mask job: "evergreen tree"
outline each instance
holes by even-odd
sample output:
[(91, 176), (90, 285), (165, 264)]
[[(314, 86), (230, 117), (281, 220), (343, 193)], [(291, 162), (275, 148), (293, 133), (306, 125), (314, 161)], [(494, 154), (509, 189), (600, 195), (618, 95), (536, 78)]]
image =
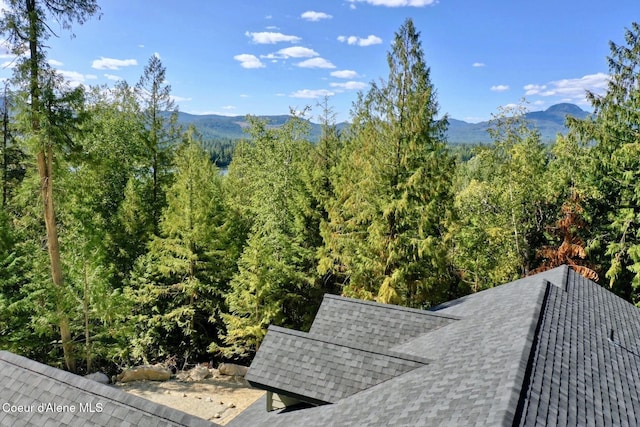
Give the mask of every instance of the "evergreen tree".
[(19, 145), (14, 136), (14, 123), (12, 123), (12, 115), (15, 111), (13, 96), (8, 89), (8, 84), (5, 84), (4, 92), (0, 114), (2, 117), (2, 140), (0, 150), (1, 175), (0, 208), (7, 210), (9, 209), (10, 201), (17, 187), (25, 176), (25, 168), (26, 154), (23, 148)]
[(141, 104), (144, 126), (143, 137), (145, 153), (150, 164), (144, 165), (150, 169), (150, 194), (149, 209), (151, 216), (154, 234), (158, 234), (158, 228), (161, 212), (166, 203), (164, 191), (169, 184), (171, 176), (170, 171), (173, 154), (173, 148), (178, 141), (178, 131), (176, 127), (177, 111), (171, 96), (171, 86), (166, 83), (166, 69), (158, 55), (152, 55), (149, 60), (140, 79), (134, 88)]
[(202, 359), (206, 354), (208, 345), (216, 340), (221, 328), (220, 314), (224, 309), (224, 296), (235, 267), (234, 251), (228, 240), (229, 232), (219, 171), (210, 161), (209, 156), (193, 138), (191, 130), (177, 152), (175, 163), (175, 181), (167, 191), (167, 205), (163, 212), (160, 224), (160, 236), (155, 236), (148, 245), (148, 253), (139, 259), (131, 281), (131, 290), (136, 308), (136, 337), (132, 342), (134, 358), (155, 359), (162, 356), (180, 355), (186, 361), (190, 356)]
[(211, 348), (219, 350), (227, 357), (246, 357), (256, 351), (270, 324), (300, 328), (308, 327), (318, 303), (318, 295), (314, 287), (315, 279), (315, 247), (307, 238), (308, 213), (310, 202), (309, 194), (302, 177), (302, 172), (312, 146), (303, 139), (308, 131), (306, 122), (294, 115), (286, 124), (279, 128), (271, 128), (265, 122), (250, 117), (251, 142), (239, 145), (230, 168), (229, 179), (243, 187), (236, 187), (241, 194), (235, 196), (235, 202), (245, 203), (246, 208), (240, 212), (251, 218), (252, 222), (248, 239), (238, 262), (239, 271), (233, 278), (226, 300), (229, 307), (229, 313), (223, 316), (227, 328), (222, 346)]
[(593, 93), (586, 94), (594, 109), (593, 116), (583, 120), (570, 120), (569, 124), (575, 137), (585, 143), (596, 142), (590, 152), (590, 168), (589, 181), (597, 190), (592, 208), (593, 226), (596, 237), (591, 245), (594, 249), (603, 248), (606, 259), (602, 257), (610, 287), (637, 303), (640, 286), (640, 244), (638, 240), (640, 233), (640, 80), (640, 25), (635, 22), (624, 33), (625, 44), (610, 42), (609, 71), (610, 76), (605, 94), (601, 96)]
[(452, 230), (454, 242), (453, 257), (462, 279), (472, 290), (476, 291), (522, 277), (535, 267), (535, 254), (544, 242), (544, 228), (551, 210), (549, 199), (546, 149), (541, 142), (538, 131), (531, 128), (524, 118), (524, 107), (502, 109), (492, 122), (491, 135), (495, 142), (490, 146), (479, 149), (476, 156), (459, 169), (455, 206), (458, 220)]
[(323, 260), (321, 271), (331, 270), (345, 279), (342, 294), (417, 307), (430, 305), (445, 299), (451, 279), (446, 236), (452, 201), (451, 185), (454, 163), (446, 148), (444, 137), (447, 121), (439, 118), (435, 90), (430, 80), (430, 71), (425, 62), (418, 32), (409, 18), (396, 34), (392, 48), (388, 55), (389, 75), (388, 81), (373, 85), (366, 95), (360, 95), (355, 107), (351, 134), (335, 179), (335, 199), (329, 212), (331, 221), (325, 235), (329, 257)]
[[(41, 184), (41, 191), (52, 279), (58, 294), (64, 291), (64, 283), (58, 238), (53, 189), (54, 145), (61, 142), (56, 138), (61, 135), (51, 121), (51, 109), (47, 110), (47, 100), (53, 100), (47, 95), (53, 93), (55, 79), (47, 68), (45, 60), (45, 41), (52, 35), (52, 30), (47, 24), (47, 18), (56, 19), (64, 29), (70, 28), (72, 23), (77, 22), (81, 24), (99, 10), (96, 0), (59, 0), (55, 2), (36, 0), (9, 0), (7, 4), (8, 8), (0, 25), (0, 30), (9, 40), (13, 53), (20, 56), (16, 70), (16, 80), (23, 85), (28, 102), (23, 105), (28, 124), (23, 131), (31, 142), (37, 161), (37, 166)], [(58, 319), (66, 368), (72, 371), (76, 368), (73, 353), (73, 345), (69, 328), (68, 315), (59, 307)]]
[(77, 159), (92, 186), (85, 196), (85, 204), (90, 205), (92, 210), (99, 214), (104, 222), (105, 240), (105, 263), (113, 266), (109, 279), (112, 286), (120, 288), (127, 279), (137, 258), (145, 252), (149, 237), (153, 232), (151, 212), (147, 210), (148, 204), (143, 198), (148, 193), (145, 178), (149, 170), (149, 163), (143, 138), (144, 126), (138, 101), (130, 86), (125, 82), (118, 82), (113, 88), (99, 87), (93, 88), (88, 95), (88, 120), (83, 124), (82, 153)]

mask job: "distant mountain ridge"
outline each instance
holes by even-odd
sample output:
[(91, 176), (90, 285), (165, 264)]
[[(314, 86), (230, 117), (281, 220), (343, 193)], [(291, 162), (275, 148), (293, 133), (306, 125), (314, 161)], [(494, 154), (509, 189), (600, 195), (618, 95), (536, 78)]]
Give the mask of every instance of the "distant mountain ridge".
[[(580, 119), (586, 118), (590, 113), (583, 110), (577, 105), (568, 103), (562, 103), (551, 106), (546, 110), (540, 111), (529, 112), (525, 114), (525, 119), (529, 121), (533, 127), (537, 128), (541, 135), (541, 140), (546, 143), (551, 143), (555, 140), (558, 133), (564, 134), (568, 131), (565, 125), (566, 116), (571, 116)], [(462, 144), (489, 143), (492, 141), (487, 131), (490, 126), (490, 122), (486, 121), (477, 123), (470, 123), (450, 118), (447, 139), (450, 144)]]
[[(181, 112), (178, 115), (178, 123), (186, 127), (192, 123), (205, 139), (228, 139), (232, 140), (246, 138), (245, 130), (248, 126), (246, 116), (227, 116), (211, 114), (203, 115), (197, 115)], [(530, 121), (533, 126), (537, 127), (544, 142), (550, 142), (554, 141), (558, 133), (566, 133), (567, 129), (564, 125), (566, 116), (572, 116), (581, 120), (590, 114), (574, 104), (563, 103), (551, 106), (547, 110), (530, 112), (525, 114), (525, 118)], [(471, 123), (454, 119), (449, 119), (449, 128), (447, 134), (447, 139), (450, 144), (464, 144), (487, 143), (492, 142), (487, 131), (490, 122)], [(267, 120), (271, 126), (277, 127), (283, 125), (289, 119), (290, 115), (258, 116)], [(316, 142), (321, 137), (321, 125), (310, 121), (310, 140)], [(350, 126), (346, 121), (337, 125), (339, 130)]]

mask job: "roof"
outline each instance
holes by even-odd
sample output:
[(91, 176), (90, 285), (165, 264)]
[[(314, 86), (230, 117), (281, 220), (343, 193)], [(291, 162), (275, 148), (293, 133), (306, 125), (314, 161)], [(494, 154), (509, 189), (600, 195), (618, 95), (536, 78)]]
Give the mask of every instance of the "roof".
[[(278, 392), (282, 392), (305, 401), (319, 404), (336, 402), (345, 397), (366, 389), (424, 365), (429, 361), (419, 357), (352, 342), (340, 341), (330, 337), (312, 333), (308, 334), (271, 326), (265, 339), (261, 345), (262, 350), (253, 361), (252, 368), (245, 377), (252, 386)], [(274, 366), (280, 367), (276, 370), (270, 368)]]
[(43, 427), (64, 425), (69, 426), (176, 426), (208, 427), (217, 425), (208, 421), (127, 393), (117, 389), (34, 361), (6, 351), (0, 351), (0, 426), (34, 426)]
[[(509, 425), (640, 425), (640, 310), (593, 282), (564, 266), (443, 304), (432, 311), (419, 311), (331, 296), (326, 297), (306, 339), (327, 342), (375, 343), (376, 351), (421, 358), (425, 363), (403, 372), (389, 370), (390, 379), (332, 400), (329, 404), (302, 409), (267, 412), (264, 399), (251, 406), (231, 422), (231, 426), (414, 425)], [(341, 350), (325, 357), (323, 348), (307, 344), (295, 346), (297, 339), (277, 341), (284, 331), (278, 328), (268, 332), (265, 343), (273, 336), (279, 344), (260, 348), (247, 376), (276, 379), (272, 386), (293, 385), (289, 390), (278, 389), (305, 397), (306, 388), (321, 390), (331, 386), (327, 372), (348, 362), (350, 354)], [(295, 359), (305, 361), (302, 374), (291, 369), (287, 360), (278, 358), (291, 352), (292, 344), (298, 353)], [(394, 328), (402, 329), (405, 315), (411, 332), (387, 338)]]
[(362, 342), (372, 346), (379, 346), (387, 348), (391, 346), (415, 337), (455, 321), (457, 317), (428, 311), (353, 299), (327, 294), (324, 299), (311, 327), (310, 333), (331, 337), (339, 337), (343, 340), (353, 342)]

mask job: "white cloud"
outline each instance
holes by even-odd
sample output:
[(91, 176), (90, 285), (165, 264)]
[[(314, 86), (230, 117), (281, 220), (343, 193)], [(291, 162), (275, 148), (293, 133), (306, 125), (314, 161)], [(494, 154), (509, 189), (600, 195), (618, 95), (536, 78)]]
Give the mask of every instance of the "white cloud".
[(365, 83), (356, 81), (347, 81), (349, 82), (339, 83), (330, 83), (330, 86), (333, 87), (342, 89), (347, 90), (361, 90), (369, 86)]
[(438, 4), (438, 0), (348, 0), (352, 3), (359, 2), (365, 2), (368, 4), (376, 6), (397, 7), (403, 7), (407, 6), (414, 7), (421, 7)]
[(234, 56), (234, 59), (240, 62), (240, 65), (244, 68), (251, 69), (260, 68), (264, 68), (265, 66), (255, 55), (249, 54), (241, 54)]
[(603, 93), (607, 87), (610, 76), (604, 73), (595, 73), (597, 74), (586, 75), (580, 78), (570, 79), (565, 79), (549, 82), (552, 87), (548, 92), (552, 92), (551, 95), (562, 95), (566, 97), (573, 98), (584, 97), (585, 91), (589, 90), (598, 93)]
[(117, 81), (123, 80), (120, 76), (112, 74), (104, 74), (104, 78), (105, 77), (110, 80)]
[(477, 67), (475, 68), (484, 67), (487, 65), (484, 63), (480, 62), (476, 62), (472, 64), (472, 67)]
[(235, 106), (231, 105), (226, 105), (228, 106), (223, 106), (222, 109), (225, 110), (235, 110), (236, 108)]
[(543, 85), (533, 84), (529, 84), (524, 87), (526, 95), (536, 95), (545, 97), (552, 96), (562, 97), (562, 102), (571, 102), (581, 104), (586, 104), (587, 102), (585, 94), (587, 90), (597, 94), (603, 94), (606, 90), (610, 75), (603, 73), (596, 73), (577, 78), (556, 80)]
[(382, 43), (382, 39), (374, 35), (370, 35), (366, 38), (360, 38), (356, 36), (340, 36), (336, 39), (341, 42), (345, 42), (350, 45), (356, 45), (365, 47)]
[(111, 70), (117, 70), (123, 67), (134, 66), (138, 64), (136, 59), (125, 59), (123, 60), (119, 59), (100, 57), (102, 58), (92, 61), (92, 68), (102, 70), (106, 69)]
[(298, 67), (305, 68), (324, 68), (328, 69), (337, 68), (331, 62), (323, 58), (317, 57), (300, 62), (296, 64)]
[(303, 89), (292, 93), (289, 97), (298, 98), (313, 99), (327, 96), (331, 96), (335, 94), (334, 92), (324, 89), (315, 90), (307, 89)]
[(192, 98), (190, 97), (183, 97), (179, 96), (171, 95), (171, 100), (174, 102), (187, 102), (192, 100)]
[(516, 110), (520, 107), (520, 105), (515, 103), (510, 103), (500, 107), (500, 108), (505, 110), (508, 112)]
[(98, 78), (96, 75), (90, 74), (84, 74), (74, 71), (58, 70), (58, 71), (68, 83), (70, 86), (75, 87), (79, 86), (85, 83), (86, 80), (94, 80)]
[(530, 95), (535, 95), (540, 93), (548, 87), (545, 85), (529, 84), (524, 86), (525, 91), (525, 95), (529, 96)]
[(139, 44), (138, 46), (139, 48), (143, 48), (146, 46), (143, 44)]
[(50, 59), (46, 62), (48, 62), (48, 64), (54, 67), (59, 67), (64, 65), (62, 62), (54, 59)]
[(320, 55), (313, 50), (308, 48), (297, 46), (281, 49), (277, 52), (264, 56), (264, 58), (273, 59), (301, 58), (307, 58), (316, 57)]
[(332, 17), (333, 16), (323, 12), (309, 11), (305, 11), (307, 12), (302, 13), (301, 18), (305, 19), (306, 20), (315, 22), (319, 21), (323, 19), (331, 19)]
[(275, 44), (281, 42), (289, 42), (294, 43), (298, 42), (302, 39), (296, 36), (290, 35), (286, 35), (281, 33), (275, 32), (246, 32), (245, 35), (251, 38), (254, 43), (261, 44)]
[(359, 77), (358, 73), (356, 71), (350, 70), (337, 70), (339, 71), (334, 71), (329, 74), (333, 77), (347, 79), (351, 79)]
[(511, 88), (507, 85), (495, 85), (490, 88), (491, 91), (499, 92), (503, 92), (508, 90)]
[(0, 63), (0, 68), (7, 69), (11, 69), (15, 67), (16, 65), (16, 64), (15, 60), (11, 61), (4, 61), (1, 65)]

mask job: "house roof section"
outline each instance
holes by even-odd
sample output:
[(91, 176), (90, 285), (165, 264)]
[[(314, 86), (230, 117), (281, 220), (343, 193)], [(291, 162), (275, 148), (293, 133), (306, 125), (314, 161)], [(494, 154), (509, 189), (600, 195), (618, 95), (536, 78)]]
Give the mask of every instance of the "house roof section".
[(281, 393), (316, 404), (333, 403), (353, 394), (425, 365), (428, 361), (423, 358), (395, 352), (353, 342), (346, 342), (315, 334), (295, 331), (271, 326), (245, 378), (254, 386)]
[[(640, 310), (593, 282), (564, 266), (559, 268), (455, 300), (437, 307), (434, 314), (457, 319), (390, 346), (389, 351), (428, 359), (429, 363), (338, 400), (332, 404), (294, 411), (289, 410), (266, 412), (264, 401), (259, 401), (232, 421), (231, 426), (254, 426), (393, 425), (405, 426), (426, 425), (530, 426), (537, 425), (640, 425)], [(307, 369), (315, 375), (310, 381), (317, 387), (322, 387), (322, 376), (328, 365), (323, 358), (316, 358)], [(368, 336), (352, 337), (357, 328), (347, 326), (347, 335), (352, 342), (367, 342)], [(395, 321), (391, 313), (377, 322)], [(377, 313), (382, 316), (390, 312), (383, 307)], [(374, 307), (376, 303), (367, 303), (361, 307)], [(271, 349), (260, 347), (259, 353)]]
[(572, 271), (568, 273), (566, 293), (557, 288), (552, 289), (542, 315), (542, 325), (537, 339), (538, 344), (532, 358), (531, 373), (524, 395), (520, 425), (604, 425), (633, 426), (640, 425), (640, 310)]
[(458, 317), (438, 313), (386, 304), (382, 304), (326, 294), (309, 333), (333, 337), (339, 337), (343, 340), (351, 342), (361, 342), (372, 346), (388, 348), (455, 321)]
[(57, 425), (74, 426), (177, 426), (210, 427), (216, 424), (110, 387), (5, 351), (0, 351), (0, 426), (36, 426), (40, 427)]

